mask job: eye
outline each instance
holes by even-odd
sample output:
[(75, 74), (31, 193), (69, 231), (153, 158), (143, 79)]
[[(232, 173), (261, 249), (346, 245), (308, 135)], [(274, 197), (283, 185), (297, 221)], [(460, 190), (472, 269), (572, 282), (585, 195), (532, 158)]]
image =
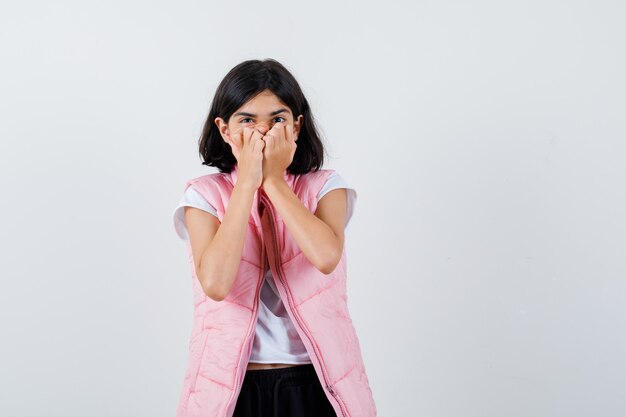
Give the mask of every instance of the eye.
[[(247, 123), (247, 121), (252, 120), (251, 118), (244, 118), (240, 120), (240, 123)], [(282, 121), (286, 121), (286, 119), (280, 116), (278, 116), (273, 119), (275, 122), (278, 119), (282, 119), (278, 122)]]

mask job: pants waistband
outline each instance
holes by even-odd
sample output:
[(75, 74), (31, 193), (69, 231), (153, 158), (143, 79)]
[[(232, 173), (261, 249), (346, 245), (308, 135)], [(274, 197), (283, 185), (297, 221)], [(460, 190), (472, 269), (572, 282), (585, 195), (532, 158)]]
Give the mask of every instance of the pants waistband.
[(313, 364), (304, 364), (281, 368), (256, 369), (246, 370), (244, 383), (253, 381), (262, 387), (273, 387), (279, 379), (281, 385), (287, 386), (313, 382), (320, 383)]

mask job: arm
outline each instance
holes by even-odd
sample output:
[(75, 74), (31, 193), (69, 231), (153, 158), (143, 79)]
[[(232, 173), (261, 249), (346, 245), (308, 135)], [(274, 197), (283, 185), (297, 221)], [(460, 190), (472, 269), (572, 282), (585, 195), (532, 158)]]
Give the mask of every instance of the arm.
[(223, 300), (229, 292), (238, 272), (254, 196), (256, 189), (238, 182), (235, 186), (221, 224), (215, 216), (202, 210), (191, 207), (185, 207), (185, 215), (195, 267), (196, 273), (202, 287), (207, 296), (217, 301)]
[(345, 188), (338, 188), (327, 193), (320, 199), (315, 214), (311, 213), (294, 193), (284, 179), (279, 177), (264, 182), (263, 188), (284, 221), (285, 225), (308, 260), (319, 270), (325, 274), (329, 274), (334, 270), (342, 256), (344, 241), (344, 230), (346, 215), (347, 196)]

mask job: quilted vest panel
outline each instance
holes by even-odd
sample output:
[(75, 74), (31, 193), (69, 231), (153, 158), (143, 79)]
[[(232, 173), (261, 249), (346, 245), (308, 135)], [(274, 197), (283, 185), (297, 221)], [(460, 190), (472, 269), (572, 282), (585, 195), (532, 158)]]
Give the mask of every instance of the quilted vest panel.
[[(365, 370), (358, 338), (348, 310), (346, 289), (347, 261), (345, 247), (340, 261), (334, 271), (326, 276), (309, 262), (285, 226), (282, 218), (261, 188), (255, 192), (238, 274), (229, 293), (222, 301), (214, 301), (204, 293), (196, 275), (191, 245), (186, 244), (192, 273), (194, 312), (187, 367), (175, 417), (232, 417), (251, 352), (265, 262), (269, 262), (276, 286), (288, 312), (305, 346), (328, 399), (339, 417), (376, 417), (376, 408)], [(192, 186), (216, 209), (219, 221), (223, 220), (237, 178), (238, 170), (236, 165), (231, 173), (214, 173), (188, 180), (184, 188)], [(329, 168), (301, 175), (293, 175), (286, 172), (284, 177), (289, 186), (307, 208), (314, 214), (317, 207), (317, 195), (332, 172)]]

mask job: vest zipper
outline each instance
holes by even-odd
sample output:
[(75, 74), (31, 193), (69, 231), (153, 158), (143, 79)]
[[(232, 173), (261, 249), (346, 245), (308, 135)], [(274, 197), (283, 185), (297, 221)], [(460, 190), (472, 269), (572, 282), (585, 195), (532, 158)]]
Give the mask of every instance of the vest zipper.
[(286, 284), (282, 274), (279, 249), (277, 245), (277, 240), (278, 232), (276, 229), (274, 218), (274, 213), (271, 204), (264, 196), (261, 200), (265, 203), (265, 207), (271, 213), (269, 217), (272, 224), (273, 241), (275, 263), (277, 272), (279, 272), (278, 277), (288, 295), (288, 303), (290, 308), (300, 327), (309, 340), (317, 358), (321, 366), (325, 387), (331, 394), (339, 405), (341, 412), (344, 417), (348, 417), (348, 413), (344, 408), (343, 402), (332, 386), (329, 382), (325, 365), (317, 350), (316, 344), (313, 341), (306, 327), (302, 321), (296, 309), (293, 304), (291, 293)]

